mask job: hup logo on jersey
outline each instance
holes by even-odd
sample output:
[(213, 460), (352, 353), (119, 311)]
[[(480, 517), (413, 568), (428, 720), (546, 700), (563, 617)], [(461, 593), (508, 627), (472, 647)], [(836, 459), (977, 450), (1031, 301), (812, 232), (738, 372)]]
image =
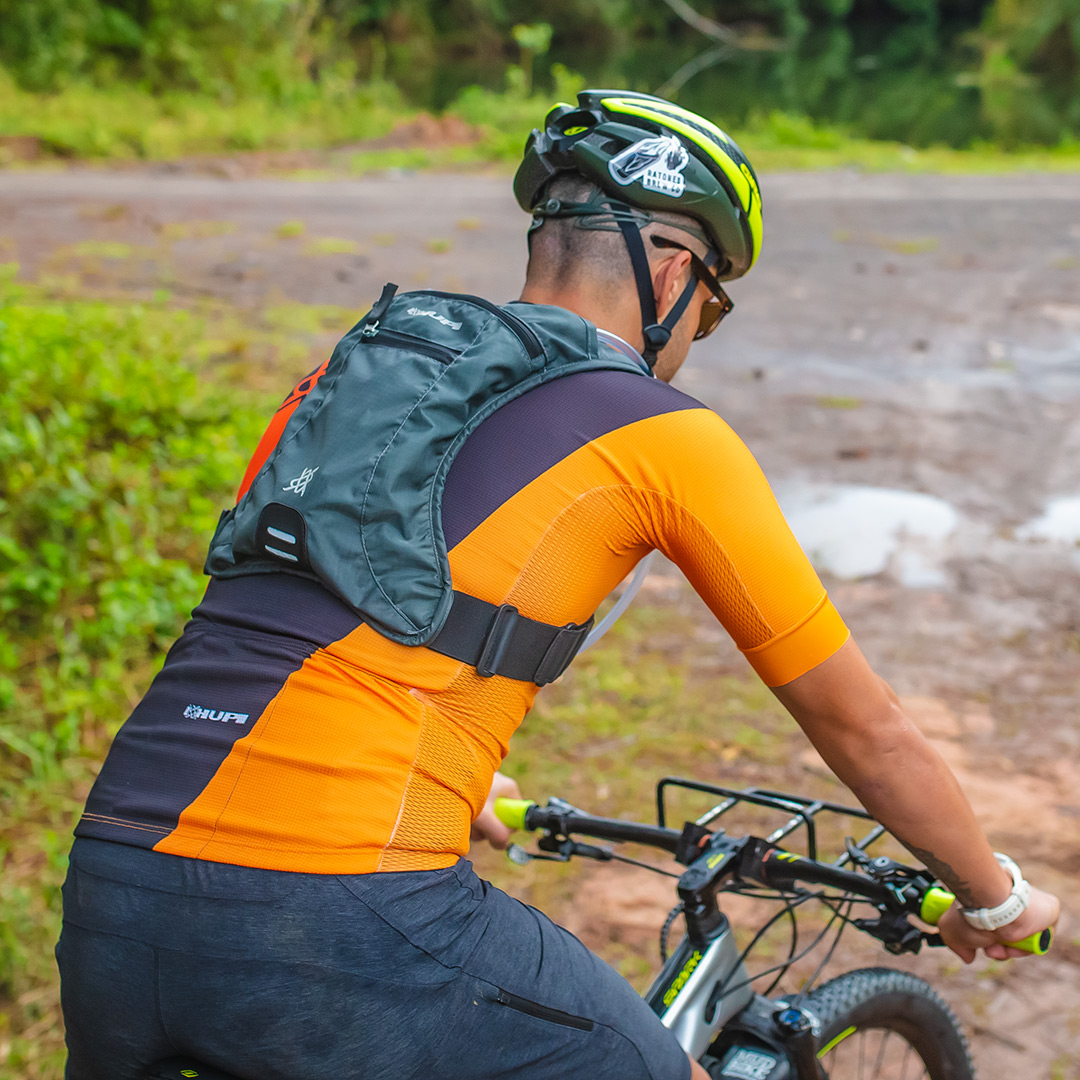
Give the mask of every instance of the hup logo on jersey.
[(191, 704), (185, 708), (183, 715), (188, 719), (203, 719), (227, 723), (231, 722), (242, 725), (246, 724), (250, 714), (243, 714), (221, 710), (216, 710), (197, 705)]
[(686, 149), (676, 137), (669, 135), (662, 135), (641, 140), (617, 154), (609, 163), (609, 172), (616, 182), (624, 186), (638, 180), (645, 189), (677, 198), (685, 191), (685, 177), (681, 174), (690, 159)]

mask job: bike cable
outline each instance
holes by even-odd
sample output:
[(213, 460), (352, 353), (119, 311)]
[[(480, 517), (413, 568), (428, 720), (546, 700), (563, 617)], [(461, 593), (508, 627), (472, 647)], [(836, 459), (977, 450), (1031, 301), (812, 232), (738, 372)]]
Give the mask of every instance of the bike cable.
[(666, 963), (668, 958), (667, 949), (667, 943), (670, 930), (676, 918), (683, 913), (685, 907), (684, 903), (680, 901), (669, 913), (665, 920), (660, 933), (660, 940), (659, 947), (661, 963)]
[(832, 942), (825, 955), (812, 974), (796, 994), (788, 999), (791, 1007), (798, 1007), (832, 958), (846, 927), (851, 923), (850, 916), (855, 900), (849, 899), (844, 905), (843, 901), (835, 909), (827, 900), (823, 899), (823, 903), (834, 911), (834, 915), (827, 925), (827, 930), (838, 917), (840, 925)]
[(681, 874), (665, 870), (649, 863), (619, 854), (609, 849), (610, 859), (648, 870), (661, 875), (677, 879), (681, 877)]
[[(711, 996), (717, 999), (751, 984), (764, 976), (777, 972), (781, 974), (793, 964), (807, 955), (824, 940), (836, 920), (843, 917), (834, 908), (834, 914), (806, 948), (790, 956), (784, 961), (754, 974), (733, 986), (729, 986), (724, 982), (719, 984)], [(787, 907), (771, 918), (761, 929), (740, 956), (739, 961), (744, 962), (749, 952), (757, 943), (765, 932), (777, 921), (788, 913)], [(822, 894), (808, 893), (788, 903), (788, 907), (793, 909), (812, 899), (822, 899)], [(861, 898), (846, 895), (842, 899), (849, 902), (853, 902)], [(732, 974), (739, 968), (737, 963), (732, 970)]]

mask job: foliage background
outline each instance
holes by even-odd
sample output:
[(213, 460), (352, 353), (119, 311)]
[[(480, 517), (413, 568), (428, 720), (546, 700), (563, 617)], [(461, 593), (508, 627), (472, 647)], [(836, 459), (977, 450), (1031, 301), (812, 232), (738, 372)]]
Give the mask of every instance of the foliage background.
[[(464, 61), (500, 55), (514, 59), (512, 27), (541, 17), (555, 29), (555, 45), (584, 40), (601, 59), (637, 40), (668, 35), (681, 25), (664, 3), (642, 5), (623, 0), (550, 0), (541, 6), (517, 0), (158, 0), (0, 0), (0, 59), (28, 89), (47, 90), (87, 77), (97, 80), (129, 79), (156, 91), (177, 88), (217, 93), (258, 91), (287, 96), (311, 77), (321, 78), (351, 66), (362, 78), (387, 78), (406, 87), (440, 56)], [(913, 21), (936, 27), (955, 22), (981, 31), (988, 51), (1032, 72), (1075, 77), (1080, 47), (1080, 4), (1075, 0), (866, 0), (858, 5), (851, 0), (702, 0), (696, 10), (720, 23), (756, 22), (787, 37), (803, 36), (813, 25)]]
[[(679, 0), (546, 0), (542, 5), (511, 0), (0, 0), (0, 66), (19, 89), (39, 94), (118, 87), (165, 100), (164, 117), (191, 113), (191, 94), (235, 109), (256, 101), (265, 112), (286, 109), (294, 121), (274, 140), (270, 116), (254, 119), (227, 150), (266, 145), (309, 145), (315, 135), (329, 143), (383, 133), (387, 109), (445, 108), (471, 83), (502, 91), (508, 64), (530, 90), (534, 63), (544, 52), (591, 81), (654, 90), (709, 41), (689, 29), (668, 5)], [(987, 137), (1002, 145), (1053, 144), (1080, 136), (1080, 0), (695, 0), (696, 11), (736, 32), (737, 77), (730, 62), (693, 79), (699, 96), (725, 124), (743, 124), (760, 105), (826, 120), (857, 120), (857, 133), (925, 145), (938, 140), (961, 146)], [(0, 81), (0, 132), (29, 131), (34, 125), (16, 121), (11, 88)], [(92, 127), (104, 112), (127, 112), (123, 97), (88, 102), (79, 117)], [(864, 86), (876, 71), (889, 71), (887, 89), (868, 104)], [(71, 138), (69, 150), (94, 153), (93, 139)], [(547, 61), (536, 63), (536, 79), (548, 90), (551, 86)], [(519, 32), (531, 24), (550, 27), (549, 39)], [(151, 120), (137, 104), (127, 126)], [(127, 139), (138, 154), (149, 155), (134, 136)], [(30, 108), (48, 110), (48, 101), (38, 100)]]

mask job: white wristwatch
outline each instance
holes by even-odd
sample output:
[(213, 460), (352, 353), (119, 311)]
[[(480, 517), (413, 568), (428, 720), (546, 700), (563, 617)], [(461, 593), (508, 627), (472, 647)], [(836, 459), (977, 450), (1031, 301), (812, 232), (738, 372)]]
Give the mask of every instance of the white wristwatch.
[(1031, 896), (1031, 886), (1024, 878), (1017, 863), (1005, 855), (995, 851), (994, 855), (999, 864), (1011, 875), (1013, 883), (1008, 898), (996, 907), (975, 909), (961, 908), (961, 914), (970, 925), (981, 930), (993, 931), (1012, 922), (1026, 910)]

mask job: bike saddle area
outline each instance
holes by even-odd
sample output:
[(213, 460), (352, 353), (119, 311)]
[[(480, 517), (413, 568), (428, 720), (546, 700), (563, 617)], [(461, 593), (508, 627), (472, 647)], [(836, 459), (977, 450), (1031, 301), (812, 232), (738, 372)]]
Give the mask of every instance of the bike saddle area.
[(154, 1063), (145, 1074), (144, 1080), (239, 1080), (235, 1076), (184, 1057), (172, 1057)]

